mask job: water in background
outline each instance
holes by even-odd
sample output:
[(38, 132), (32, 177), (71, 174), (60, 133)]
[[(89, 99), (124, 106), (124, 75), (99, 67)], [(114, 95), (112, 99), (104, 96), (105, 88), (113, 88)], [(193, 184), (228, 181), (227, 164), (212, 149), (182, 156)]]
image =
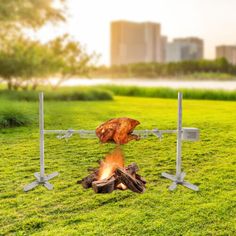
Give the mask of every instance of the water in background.
[[(232, 90), (236, 90), (236, 81), (223, 81), (211, 80), (205, 81), (201, 80), (187, 81), (182, 81), (163, 79), (157, 79), (153, 80), (149, 79), (97, 79), (77, 78), (73, 78), (68, 80), (67, 80), (62, 83), (61, 86), (83, 86), (106, 85), (121, 85), (125, 86), (129, 85), (129, 86), (152, 87), (159, 87), (180, 88), (184, 88), (207, 89), (213, 89)], [(49, 81), (53, 84), (57, 82), (57, 78), (54, 78)]]

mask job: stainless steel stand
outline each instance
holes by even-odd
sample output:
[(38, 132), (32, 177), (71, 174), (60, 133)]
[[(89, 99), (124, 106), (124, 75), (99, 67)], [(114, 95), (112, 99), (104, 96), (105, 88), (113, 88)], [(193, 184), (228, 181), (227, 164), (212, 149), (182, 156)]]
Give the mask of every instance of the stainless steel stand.
[[(161, 140), (163, 133), (177, 133), (177, 144), (176, 167), (176, 175), (171, 175), (167, 173), (162, 173), (162, 176), (169, 179), (173, 181), (172, 185), (168, 188), (173, 191), (177, 186), (177, 184), (182, 184), (182, 185), (195, 191), (199, 191), (198, 187), (188, 182), (184, 181), (185, 173), (181, 171), (181, 166), (182, 162), (181, 157), (182, 139), (184, 140), (197, 141), (199, 134), (198, 129), (194, 128), (182, 128), (182, 93), (178, 92), (178, 126), (177, 130), (160, 130), (156, 129), (150, 130), (137, 130), (133, 132), (141, 137), (139, 138), (146, 138), (150, 135), (154, 135)], [(53, 189), (53, 185), (48, 182), (51, 179), (58, 175), (58, 172), (55, 172), (46, 176), (45, 174), (44, 159), (44, 134), (58, 134), (56, 138), (68, 140), (73, 134), (78, 134), (82, 138), (97, 138), (96, 134), (94, 130), (44, 130), (44, 120), (43, 97), (42, 91), (39, 95), (39, 117), (40, 139), (40, 172), (34, 173), (36, 180), (28, 185), (24, 187), (24, 191), (26, 192), (34, 188), (39, 185), (43, 185), (45, 187), (49, 190)], [(181, 135), (184, 134), (184, 137)]]
[(184, 180), (185, 174), (185, 173), (181, 171), (182, 159), (182, 115), (182, 97), (183, 97), (181, 92), (179, 92), (178, 95), (178, 115), (177, 134), (177, 145), (176, 164), (176, 175), (171, 175), (167, 173), (162, 173), (162, 176), (173, 181), (174, 182), (170, 185), (169, 190), (173, 191), (174, 190), (177, 188), (177, 184), (180, 184), (186, 187), (195, 191), (197, 191), (199, 190), (198, 186), (192, 185), (194, 184), (189, 183)]
[(44, 117), (43, 98), (43, 93), (42, 91), (39, 95), (39, 115), (40, 141), (40, 172), (34, 173), (34, 175), (36, 179), (35, 181), (24, 187), (24, 191), (26, 192), (38, 186), (38, 185), (42, 185), (48, 189), (48, 190), (52, 190), (53, 189), (53, 185), (50, 183), (48, 181), (53, 178), (59, 174), (58, 172), (55, 172), (46, 176), (45, 174), (44, 157)]

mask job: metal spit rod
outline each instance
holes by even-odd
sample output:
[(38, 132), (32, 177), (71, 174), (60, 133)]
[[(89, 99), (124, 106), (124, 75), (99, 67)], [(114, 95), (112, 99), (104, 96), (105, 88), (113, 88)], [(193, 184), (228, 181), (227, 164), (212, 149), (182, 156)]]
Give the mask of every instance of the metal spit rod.
[[(76, 130), (71, 129), (67, 130), (44, 130), (44, 134), (58, 134), (57, 138), (61, 139), (65, 138), (66, 139), (70, 138), (73, 134), (79, 134), (81, 138), (97, 138), (95, 131), (96, 130)], [(177, 130), (161, 130), (155, 129), (151, 130), (136, 130), (132, 133), (140, 136), (140, 138), (146, 138), (151, 135), (153, 135), (159, 138), (161, 138), (164, 133), (177, 133)]]

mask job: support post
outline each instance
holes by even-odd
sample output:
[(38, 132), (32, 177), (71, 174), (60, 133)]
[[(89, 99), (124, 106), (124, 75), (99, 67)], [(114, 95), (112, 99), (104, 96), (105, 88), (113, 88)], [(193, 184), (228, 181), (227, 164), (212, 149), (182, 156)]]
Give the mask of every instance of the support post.
[(186, 187), (195, 191), (197, 191), (199, 190), (198, 186), (192, 184), (187, 182), (184, 179), (185, 175), (184, 171), (183, 173), (181, 168), (182, 164), (182, 131), (183, 133), (182, 126), (182, 99), (183, 97), (181, 92), (178, 92), (178, 112), (177, 131), (177, 137), (176, 156), (176, 175), (172, 175), (164, 172), (163, 171), (162, 176), (169, 179), (173, 181), (174, 182), (170, 185), (169, 190), (173, 191), (174, 190), (177, 188), (177, 184), (180, 184)]
[(43, 92), (40, 92), (39, 97), (39, 122), (40, 140), (40, 172), (34, 173), (34, 175), (36, 179), (35, 181), (24, 187), (24, 191), (26, 192), (32, 189), (41, 184), (41, 185), (45, 186), (48, 190), (52, 190), (53, 189), (53, 185), (48, 182), (49, 180), (53, 178), (59, 174), (58, 172), (55, 172), (46, 176), (45, 175), (44, 155), (44, 105), (43, 101), (44, 97), (43, 96)]
[(178, 95), (178, 106), (177, 129), (177, 142), (176, 151), (177, 149), (176, 156), (176, 176), (179, 181), (181, 177), (181, 173), (182, 151), (182, 93), (179, 92)]
[(41, 181), (44, 177), (45, 170), (44, 163), (44, 97), (42, 91), (39, 95), (39, 120), (40, 138), (40, 179)]

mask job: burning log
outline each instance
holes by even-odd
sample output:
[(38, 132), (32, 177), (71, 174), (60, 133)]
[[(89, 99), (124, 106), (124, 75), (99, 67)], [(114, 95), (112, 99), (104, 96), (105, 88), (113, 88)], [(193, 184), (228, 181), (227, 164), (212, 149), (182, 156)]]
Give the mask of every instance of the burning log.
[(125, 168), (127, 172), (131, 175), (134, 175), (139, 169), (136, 163), (132, 163)]
[(141, 181), (130, 175), (126, 170), (119, 168), (117, 168), (115, 172), (119, 178), (120, 181), (128, 187), (126, 188), (128, 188), (134, 192), (141, 193), (143, 193), (145, 190), (145, 184)]
[(82, 184), (82, 185), (85, 189), (90, 188), (92, 187), (92, 183), (96, 180), (97, 180), (98, 170), (95, 170), (95, 171), (81, 180), (77, 181), (78, 184)]
[(95, 193), (110, 193), (114, 190), (115, 186), (115, 182), (116, 180), (114, 176), (110, 177), (112, 178), (101, 180), (95, 181), (92, 183), (92, 187)]
[(145, 179), (143, 177), (136, 173), (135, 176), (136, 179), (140, 181), (145, 185), (147, 183)]

